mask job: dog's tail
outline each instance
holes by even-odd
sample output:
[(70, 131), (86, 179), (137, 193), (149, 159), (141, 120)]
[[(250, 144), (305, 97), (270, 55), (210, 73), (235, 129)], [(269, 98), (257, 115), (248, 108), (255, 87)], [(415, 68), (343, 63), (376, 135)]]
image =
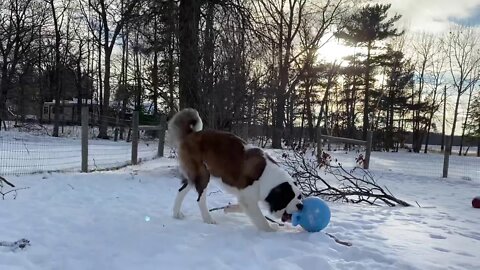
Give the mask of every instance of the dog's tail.
[(178, 147), (185, 137), (191, 133), (201, 131), (203, 127), (203, 123), (199, 115), (197, 110), (190, 108), (186, 108), (176, 113), (171, 119), (168, 124), (168, 139), (173, 146)]

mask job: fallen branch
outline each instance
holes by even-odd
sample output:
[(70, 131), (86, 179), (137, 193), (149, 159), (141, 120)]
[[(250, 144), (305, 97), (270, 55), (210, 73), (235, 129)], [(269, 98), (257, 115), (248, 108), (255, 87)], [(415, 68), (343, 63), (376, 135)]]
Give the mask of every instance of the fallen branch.
[[(12, 187), (15, 187), (15, 185), (14, 185), (5, 179), (4, 177), (0, 176), (0, 182), (2, 181), (6, 183), (8, 185)], [(0, 184), (1, 187), (1, 183)]]
[(10, 193), (14, 193), (13, 195), (13, 199), (16, 199), (18, 194), (18, 191), (21, 190), (25, 190), (30, 188), (31, 187), (26, 187), (13, 189), (6, 192), (3, 192), (2, 188), (0, 186), (0, 195), (2, 196), (2, 200), (5, 200), (5, 196), (9, 194)]
[[(289, 155), (284, 155), (284, 163), (290, 173), (297, 181), (299, 186), (306, 196), (319, 196), (330, 201), (341, 201), (349, 203), (367, 203), (372, 205), (403, 206), (410, 206), (410, 204), (392, 195), (388, 188), (382, 188), (375, 180), (371, 173), (366, 170), (360, 168), (356, 168), (350, 171), (346, 170), (337, 160), (325, 162), (320, 157), (320, 161), (315, 158), (308, 158), (305, 151), (293, 151), (293, 156)], [(360, 175), (354, 173), (358, 170), (361, 170)]]
[[(8, 181), (3, 177), (0, 176), (0, 195), (2, 196), (2, 200), (5, 200), (5, 196), (11, 193), (15, 193), (13, 195), (13, 199), (16, 199), (19, 190), (22, 190), (29, 189), (29, 187), (17, 188), (13, 184)], [(4, 190), (3, 192), (3, 186), (4, 188), (3, 182), (4, 182), (9, 186), (14, 188), (5, 192)]]

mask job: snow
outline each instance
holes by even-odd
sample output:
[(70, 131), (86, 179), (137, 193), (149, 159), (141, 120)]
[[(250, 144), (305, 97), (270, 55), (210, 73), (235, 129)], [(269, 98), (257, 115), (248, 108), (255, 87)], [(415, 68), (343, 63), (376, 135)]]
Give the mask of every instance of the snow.
[[(242, 213), (211, 212), (217, 225), (203, 224), (194, 192), (188, 194), (183, 205), (185, 220), (172, 219), (172, 205), (180, 183), (177, 174), (175, 159), (161, 158), (113, 171), (49, 173), (8, 177), (18, 188), (30, 187), (18, 192), (15, 200), (10, 192), (0, 203), (0, 241), (15, 241), (26, 237), (32, 245), (23, 250), (12, 251), (5, 247), (0, 247), (0, 269), (17, 270), (84, 269), (126, 269), (306, 269), (480, 269), (480, 210), (471, 208), (471, 198), (480, 195), (479, 158), (451, 156), (453, 167), (451, 177), (445, 180), (440, 177), (441, 172), (435, 166), (442, 166), (438, 155), (425, 155), (409, 153), (388, 153), (372, 152), (371, 171), (379, 183), (386, 185), (394, 195), (420, 207), (393, 208), (335, 203), (329, 203), (332, 215), (330, 224), (322, 233), (308, 233), (297, 227), (287, 226), (274, 233), (259, 232)], [(207, 203), (210, 208), (222, 206), (236, 202), (235, 198), (219, 189), (213, 180), (208, 189)], [(331, 153), (350, 169), (354, 164), (354, 154), (339, 151)], [(323, 233), (328, 232), (340, 239), (352, 243), (351, 247), (340, 245)], [(112, 157), (110, 162), (115, 162), (117, 157)]]

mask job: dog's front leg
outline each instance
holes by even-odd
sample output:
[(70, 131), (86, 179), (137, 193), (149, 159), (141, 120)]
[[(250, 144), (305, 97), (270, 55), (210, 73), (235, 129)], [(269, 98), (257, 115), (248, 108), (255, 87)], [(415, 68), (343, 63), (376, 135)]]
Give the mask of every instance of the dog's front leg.
[(272, 227), (267, 220), (261, 211), (259, 207), (257, 202), (244, 202), (240, 201), (240, 204), (244, 211), (258, 229), (268, 232), (272, 232), (276, 231), (279, 227)]
[(202, 217), (203, 221), (208, 224), (216, 224), (216, 222), (211, 216), (207, 207), (206, 200), (206, 190), (204, 190), (200, 196), (198, 200), (198, 203)]

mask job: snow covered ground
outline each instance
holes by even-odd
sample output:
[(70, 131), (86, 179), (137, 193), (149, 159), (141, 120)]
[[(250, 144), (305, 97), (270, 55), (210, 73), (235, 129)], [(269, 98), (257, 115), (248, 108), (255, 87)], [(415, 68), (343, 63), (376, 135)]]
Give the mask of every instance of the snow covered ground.
[[(176, 192), (180, 185), (176, 175), (176, 160), (165, 158), (149, 161), (137, 166), (130, 166), (118, 170), (88, 173), (50, 173), (7, 177), (20, 188), (30, 187), (18, 192), (15, 200), (11, 192), (0, 203), (0, 241), (14, 241), (25, 237), (31, 241), (32, 246), (14, 252), (5, 247), (0, 247), (0, 270), (60, 270), (113, 269), (117, 270), (146, 269), (303, 269), (480, 269), (480, 210), (471, 208), (471, 199), (480, 194), (479, 158), (466, 161), (467, 157), (452, 157), (454, 165), (471, 164), (476, 170), (457, 171), (447, 180), (440, 178), (440, 172), (430, 166), (437, 166), (436, 156), (407, 153), (381, 153), (373, 152), (371, 170), (379, 182), (386, 185), (393, 194), (413, 204), (417, 201), (422, 207), (394, 208), (330, 203), (332, 214), (331, 222), (325, 231), (353, 244), (349, 247), (338, 244), (323, 233), (307, 233), (296, 227), (283, 227), (276, 233), (258, 232), (242, 213), (211, 212), (219, 224), (211, 225), (202, 223), (194, 192), (188, 194), (184, 204), (185, 220), (178, 220), (171, 218), (171, 210)], [(212, 208), (234, 203), (235, 199), (212, 183), (209, 187), (208, 205)], [(335, 151), (334, 156), (341, 160), (346, 167), (353, 166), (354, 155)]]

